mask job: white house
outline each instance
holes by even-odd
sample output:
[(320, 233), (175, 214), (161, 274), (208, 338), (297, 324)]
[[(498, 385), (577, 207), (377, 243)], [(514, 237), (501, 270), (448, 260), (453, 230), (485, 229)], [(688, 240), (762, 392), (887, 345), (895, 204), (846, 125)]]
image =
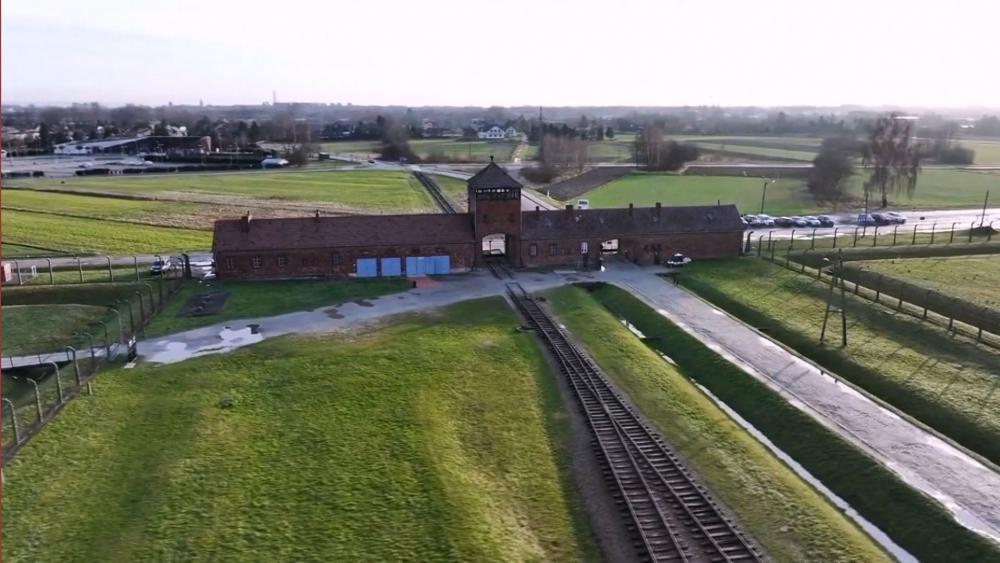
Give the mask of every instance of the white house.
[(478, 133), (478, 139), (497, 140), (512, 140), (520, 137), (520, 133), (513, 127), (509, 127), (504, 129), (497, 125), (493, 125), (487, 129), (480, 130)]

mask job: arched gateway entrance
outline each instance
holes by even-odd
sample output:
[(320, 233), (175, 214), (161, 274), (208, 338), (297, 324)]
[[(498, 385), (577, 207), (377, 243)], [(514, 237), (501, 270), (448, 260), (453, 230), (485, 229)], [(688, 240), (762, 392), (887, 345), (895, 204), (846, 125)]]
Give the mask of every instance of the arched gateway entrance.
[(481, 241), (481, 254), (485, 257), (507, 257), (507, 235), (503, 233), (493, 233), (483, 237)]
[(475, 237), (481, 243), (476, 265), (482, 267), (486, 260), (502, 260), (515, 267), (521, 267), (518, 242), (521, 232), (521, 184), (512, 178), (501, 168), (492, 161), (485, 168), (467, 181), (469, 211), (473, 218)]

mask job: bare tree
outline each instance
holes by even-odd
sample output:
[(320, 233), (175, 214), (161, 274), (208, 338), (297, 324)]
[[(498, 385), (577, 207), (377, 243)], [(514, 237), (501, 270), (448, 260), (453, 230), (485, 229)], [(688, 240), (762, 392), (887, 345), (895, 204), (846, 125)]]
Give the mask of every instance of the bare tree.
[(879, 118), (871, 129), (868, 142), (862, 150), (862, 165), (866, 170), (868, 177), (863, 184), (867, 200), (874, 194), (880, 195), (882, 208), (888, 207), (888, 195), (890, 191), (897, 193), (905, 191), (910, 198), (915, 191), (920, 170), (921, 148), (913, 136), (913, 121), (896, 114)]

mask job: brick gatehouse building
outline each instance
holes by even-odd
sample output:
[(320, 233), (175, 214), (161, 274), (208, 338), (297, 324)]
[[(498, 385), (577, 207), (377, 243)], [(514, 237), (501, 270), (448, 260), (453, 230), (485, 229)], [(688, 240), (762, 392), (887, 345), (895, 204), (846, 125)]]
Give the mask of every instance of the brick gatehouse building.
[(215, 221), (213, 249), (219, 279), (271, 279), (305, 277), (342, 277), (413, 276), (462, 272), (481, 266), (488, 260), (503, 260), (515, 268), (552, 267), (595, 269), (611, 253), (639, 263), (656, 265), (678, 251), (695, 258), (735, 257), (740, 254), (744, 225), (734, 205), (635, 208), (603, 209), (522, 210), (521, 185), (493, 162), (467, 181), (468, 213), (433, 214), (255, 219), (251, 217)]

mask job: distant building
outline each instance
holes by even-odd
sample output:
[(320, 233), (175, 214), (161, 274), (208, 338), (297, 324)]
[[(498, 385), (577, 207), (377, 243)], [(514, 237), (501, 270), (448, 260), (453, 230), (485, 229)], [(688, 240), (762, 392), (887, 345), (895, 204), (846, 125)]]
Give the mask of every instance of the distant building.
[(659, 264), (678, 252), (696, 258), (730, 258), (740, 255), (744, 226), (735, 205), (698, 206), (597, 209), (522, 210), (521, 185), (493, 162), (467, 181), (468, 213), (282, 218), (254, 220), (251, 216), (215, 221), (213, 247), (219, 279), (255, 279), (418, 276), (468, 271), (496, 259), (515, 267), (596, 269), (614, 253), (636, 263)]
[(163, 153), (180, 152), (189, 153), (202, 151), (207, 152), (211, 149), (209, 137), (179, 136), (140, 136), (142, 137), (114, 138), (95, 140), (75, 141), (57, 144), (53, 146), (53, 153), (59, 155), (84, 155), (106, 153), (122, 154)]
[(508, 127), (505, 129), (496, 124), (487, 128), (482, 129), (477, 132), (477, 137), (480, 139), (491, 140), (509, 140), (520, 139), (523, 134), (518, 132), (515, 127)]

